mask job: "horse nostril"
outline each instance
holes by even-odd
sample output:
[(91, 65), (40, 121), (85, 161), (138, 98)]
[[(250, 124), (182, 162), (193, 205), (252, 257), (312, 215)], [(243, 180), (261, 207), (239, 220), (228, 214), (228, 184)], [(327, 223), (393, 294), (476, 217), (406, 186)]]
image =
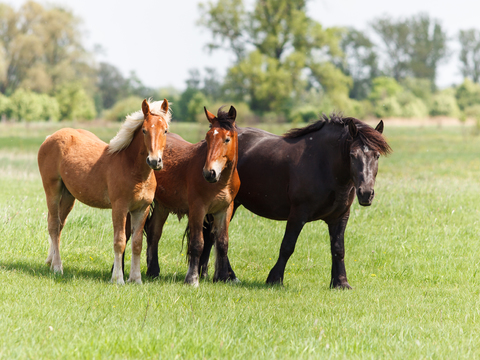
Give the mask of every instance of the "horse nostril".
[(215, 170), (211, 169), (213, 170), (210, 170), (210, 174), (209, 174), (211, 179), (215, 179), (216, 178), (216, 174)]

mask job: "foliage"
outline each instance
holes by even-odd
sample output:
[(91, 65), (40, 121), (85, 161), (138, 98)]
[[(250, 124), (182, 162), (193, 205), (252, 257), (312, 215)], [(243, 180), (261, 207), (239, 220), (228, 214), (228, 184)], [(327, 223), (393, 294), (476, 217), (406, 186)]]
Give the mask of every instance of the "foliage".
[(21, 87), (40, 92), (51, 93), (58, 90), (59, 86), (66, 82), (73, 81), (78, 78), (91, 79), (92, 68), (91, 70), (89, 55), (82, 46), (78, 19), (69, 11), (61, 7), (49, 5), (45, 7), (35, 1), (26, 1), (17, 12), (7, 4), (0, 4), (0, 51), (1, 55), (0, 78), (0, 91), (5, 94), (12, 94), (17, 88)]
[(0, 106), (2, 107), (1, 112), (3, 114), (9, 119), (20, 121), (25, 121), (29, 122), (34, 121), (55, 121), (59, 119), (59, 106), (56, 99), (45, 94), (38, 94), (21, 88), (16, 90), (8, 100), (4, 96)]
[(96, 115), (95, 105), (93, 99), (90, 97), (79, 83), (63, 84), (57, 91), (55, 95), (59, 105), (60, 113), (61, 120), (92, 120)]
[(196, 92), (192, 97), (189, 102), (187, 106), (187, 117), (183, 120), (191, 122), (202, 122), (205, 117), (204, 107), (209, 107), (208, 101), (205, 95), (201, 92)]
[(461, 110), (465, 110), (468, 107), (476, 104), (480, 104), (480, 84), (476, 83), (473, 83), (470, 79), (466, 78), (462, 84), (456, 88), (455, 96), (458, 104), (458, 106)]
[(470, 29), (468, 30), (460, 30), (458, 37), (460, 44), (461, 48), (459, 57), (461, 64), (460, 70), (464, 78), (470, 78), (473, 82), (478, 83), (480, 80), (480, 30), (476, 29)]
[(389, 77), (376, 77), (372, 82), (372, 90), (368, 98), (374, 103), (385, 99), (390, 97), (394, 97), (402, 92), (403, 90), (402, 86), (393, 78)]
[(201, 15), (200, 24), (212, 32), (214, 41), (209, 45), (212, 50), (226, 45), (236, 56), (236, 62), (228, 71), (225, 83), (230, 95), (233, 99), (248, 102), (253, 111), (263, 113), (272, 111), (287, 113), (292, 107), (291, 103), (305, 88), (309, 82), (311, 86), (325, 89), (340, 106), (344, 98), (342, 92), (348, 94), (351, 83), (349, 77), (329, 63), (329, 60), (342, 56), (340, 45), (341, 30), (335, 28), (325, 29), (316, 21), (306, 15), (306, 0), (268, 0), (256, 1), (252, 11), (247, 11), (242, 0), (218, 0), (218, 1), (200, 5)]
[(447, 89), (433, 95), (432, 100), (430, 111), (430, 115), (435, 116), (441, 116), (458, 117), (460, 114), (460, 110), (456, 100), (455, 95), (453, 89)]
[(352, 28), (348, 28), (343, 35), (341, 42), (341, 47), (346, 56), (337, 65), (345, 74), (351, 76), (353, 83), (351, 87), (349, 95), (351, 98), (361, 100), (367, 98), (370, 92), (372, 84), (372, 80), (380, 74), (378, 62), (378, 56), (375, 50), (375, 46), (366, 33)]
[(119, 100), (111, 109), (104, 111), (103, 117), (108, 120), (115, 121), (124, 121), (126, 116), (141, 109), (141, 105), (143, 100), (143, 98), (136, 96), (131, 96), (124, 99)]
[(428, 78), (434, 86), (437, 73), (437, 68), (440, 63), (447, 58), (448, 54), (447, 45), (447, 36), (441, 25), (439, 20), (431, 19), (427, 14), (419, 14), (410, 18), (404, 19), (394, 20), (388, 16), (381, 17), (373, 21), (371, 25), (375, 32), (380, 36), (386, 57), (383, 72), (399, 81), (409, 76), (420, 78)]

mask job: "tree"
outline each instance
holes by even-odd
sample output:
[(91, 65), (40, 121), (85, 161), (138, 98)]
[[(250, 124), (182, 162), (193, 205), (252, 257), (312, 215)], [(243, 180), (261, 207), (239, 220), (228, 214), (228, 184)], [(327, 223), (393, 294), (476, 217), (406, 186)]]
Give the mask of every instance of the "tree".
[(40, 92), (52, 93), (65, 82), (69, 82), (79, 78), (84, 80), (84, 87), (92, 89), (94, 82), (90, 56), (81, 45), (81, 39), (79, 27), (79, 21), (71, 12), (56, 6), (49, 6), (45, 7), (33, 1), (28, 1), (16, 12), (6, 4), (0, 4), (0, 51), (1, 57), (0, 92), (10, 94), (20, 87)]
[(365, 99), (369, 94), (372, 84), (372, 80), (379, 75), (378, 61), (378, 57), (375, 51), (375, 45), (366, 34), (350, 27), (344, 34), (341, 41), (341, 47), (345, 55), (344, 59), (337, 65), (344, 73), (352, 77), (353, 84), (349, 94), (351, 98), (358, 99)]
[(458, 37), (461, 45), (460, 58), (461, 64), (460, 68), (462, 75), (466, 78), (470, 78), (473, 82), (478, 83), (480, 79), (480, 30), (474, 29), (468, 30), (460, 30)]
[(219, 0), (215, 3), (201, 4), (200, 9), (202, 13), (199, 23), (211, 31), (214, 41), (207, 46), (213, 50), (225, 46), (236, 55), (235, 64), (228, 71), (226, 81), (230, 96), (238, 100), (246, 100), (254, 111), (260, 112), (273, 111), (288, 111), (290, 101), (303, 92), (307, 86), (321, 88), (328, 92), (334, 89), (338, 92), (347, 91), (344, 97), (348, 97), (348, 91), (351, 81), (340, 71), (334, 71), (326, 64), (334, 58), (344, 55), (339, 46), (342, 31), (336, 28), (324, 29), (319, 23), (306, 15), (306, 0), (256, 0), (253, 11), (247, 11), (242, 0)]
[(389, 17), (380, 18), (374, 21), (371, 25), (382, 40), (384, 51), (386, 55), (384, 73), (395, 78), (398, 81), (410, 76), (429, 79), (434, 87), (437, 74), (437, 68), (441, 61), (445, 60), (449, 54), (447, 47), (447, 37), (438, 20), (429, 18), (427, 14), (420, 14), (407, 19), (393, 20)]
[(128, 85), (127, 81), (116, 67), (107, 63), (101, 62), (97, 72), (97, 91), (100, 99), (100, 103), (97, 109), (110, 109), (116, 102), (122, 98), (126, 98), (128, 94)]

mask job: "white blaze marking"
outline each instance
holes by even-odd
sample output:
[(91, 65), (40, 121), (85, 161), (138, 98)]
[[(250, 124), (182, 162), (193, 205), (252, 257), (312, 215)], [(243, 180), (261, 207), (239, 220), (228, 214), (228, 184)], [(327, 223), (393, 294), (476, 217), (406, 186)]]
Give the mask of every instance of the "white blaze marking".
[(156, 126), (153, 124), (150, 126), (153, 128)]
[(365, 144), (364, 146), (364, 152), (366, 153), (370, 151), (370, 150)]
[(216, 131), (215, 129), (213, 135), (217, 135), (218, 133), (217, 129)]

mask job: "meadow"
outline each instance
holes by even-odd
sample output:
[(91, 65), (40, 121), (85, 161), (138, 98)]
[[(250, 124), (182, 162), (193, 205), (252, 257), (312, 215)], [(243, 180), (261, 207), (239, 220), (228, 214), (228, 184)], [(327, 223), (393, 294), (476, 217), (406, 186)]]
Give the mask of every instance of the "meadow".
[[(39, 359), (131, 359), (136, 358), (225, 359), (301, 359), (336, 358), (369, 359), (383, 358), (400, 359), (480, 358), (480, 275), (476, 273), (480, 262), (480, 140), (469, 127), (413, 127), (390, 126), (387, 120), (384, 133), (394, 151), (389, 157), (381, 158), (373, 206), (366, 208), (354, 203), (345, 237), (347, 276), (354, 291), (329, 290), (331, 260), (327, 226), (321, 222), (307, 223), (299, 238), (295, 252), (287, 265), (284, 286), (266, 286), (265, 280), (277, 257), (286, 223), (266, 220), (240, 208), (230, 226), (229, 256), (240, 283), (212, 283), (211, 276), (195, 288), (183, 284), (187, 268), (182, 238), (186, 222), (169, 217), (159, 248), (160, 278), (153, 280), (145, 277), (146, 263), (142, 255), (143, 285), (128, 284), (119, 286), (110, 283), (110, 269), (113, 262), (113, 232), (110, 211), (93, 209), (77, 202), (63, 231), (61, 245), (64, 275), (54, 275), (45, 263), (48, 248), (45, 198), (36, 162), (36, 152), (46, 135), (63, 126), (86, 127), (107, 141), (116, 133), (120, 124), (0, 124), (0, 219), (2, 234), (0, 245), (0, 358)], [(207, 124), (174, 124), (171, 129), (191, 141), (197, 141), (205, 135)], [(280, 133), (288, 129), (288, 125), (268, 125), (267, 130)], [(126, 276), (130, 267), (130, 250), (127, 246)]]

